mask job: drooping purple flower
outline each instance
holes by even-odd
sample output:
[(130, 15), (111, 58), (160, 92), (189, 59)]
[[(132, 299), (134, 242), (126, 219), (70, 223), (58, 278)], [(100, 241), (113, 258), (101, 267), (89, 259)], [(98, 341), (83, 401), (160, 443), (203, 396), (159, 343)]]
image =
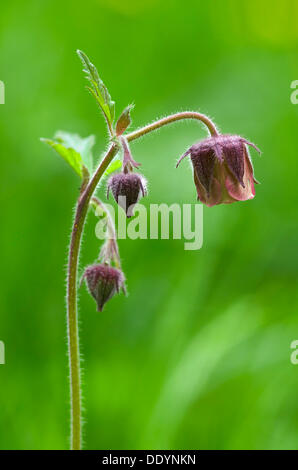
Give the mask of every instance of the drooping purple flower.
[(83, 274), (83, 278), (85, 278), (88, 289), (90, 293), (96, 301), (98, 311), (102, 311), (103, 308), (106, 302), (112, 298), (115, 294), (120, 292), (121, 287), (124, 291), (124, 282), (125, 280), (124, 275), (121, 270), (115, 268), (105, 264), (93, 264), (95, 265), (88, 266)]
[(257, 183), (254, 177), (252, 163), (248, 152), (247, 145), (254, 147), (259, 153), (260, 151), (254, 144), (239, 136), (223, 135), (213, 136), (193, 145), (179, 160), (177, 166), (183, 158), (190, 154), (194, 172), (194, 180), (196, 187), (199, 200), (203, 203), (210, 207), (219, 204), (224, 204), (251, 199), (255, 196), (255, 192), (254, 183)]
[(133, 210), (134, 206), (139, 200), (141, 196), (145, 196), (147, 192), (146, 184), (146, 180), (141, 174), (135, 173), (128, 173), (122, 172), (112, 176), (108, 182), (108, 196), (110, 189), (118, 205), (123, 208), (126, 213), (127, 217), (131, 217), (133, 214)]

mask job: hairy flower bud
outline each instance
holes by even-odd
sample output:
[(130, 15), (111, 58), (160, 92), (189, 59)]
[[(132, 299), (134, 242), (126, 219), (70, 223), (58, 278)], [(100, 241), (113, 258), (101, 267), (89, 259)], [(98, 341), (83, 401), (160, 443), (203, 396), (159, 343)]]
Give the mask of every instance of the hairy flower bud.
[(102, 311), (105, 303), (113, 297), (115, 293), (119, 293), (121, 287), (124, 291), (124, 274), (120, 270), (105, 264), (96, 264), (87, 267), (84, 273), (83, 278), (85, 278), (88, 289), (90, 293), (96, 301), (98, 311)]
[(108, 184), (108, 196), (109, 194), (109, 190), (111, 190), (116, 202), (123, 208), (126, 213), (127, 217), (131, 217), (133, 214), (133, 210), (134, 206), (142, 196), (144, 197), (147, 191), (146, 186), (146, 182), (143, 176), (139, 174), (135, 173), (126, 173), (122, 172), (114, 175), (109, 179)]
[(256, 146), (240, 136), (222, 135), (217, 135), (206, 139), (194, 145), (182, 156), (177, 165), (178, 166), (181, 160), (189, 154), (192, 162), (194, 173), (194, 180), (196, 187), (199, 200), (203, 203), (210, 207), (219, 204), (224, 203), (224, 204), (251, 199), (255, 196), (255, 192), (254, 183), (258, 182), (254, 179), (252, 163), (248, 152), (247, 145), (252, 145), (259, 153), (260, 151)]

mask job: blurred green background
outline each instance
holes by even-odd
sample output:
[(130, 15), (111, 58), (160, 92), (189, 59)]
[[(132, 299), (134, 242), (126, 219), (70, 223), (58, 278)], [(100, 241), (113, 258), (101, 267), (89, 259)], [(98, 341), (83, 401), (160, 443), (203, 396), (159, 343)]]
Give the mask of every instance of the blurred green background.
[[(96, 153), (98, 159), (107, 144), (106, 127), (93, 99), (84, 88), (86, 84), (75, 49), (82, 48), (96, 65), (116, 102), (117, 113), (134, 101), (133, 129), (169, 113), (185, 109), (202, 111), (214, 118), (222, 132), (241, 134), (257, 144), (263, 151), (261, 158), (253, 154), (256, 176), (261, 181), (253, 201), (204, 209), (204, 245), (200, 251), (184, 251), (182, 240), (120, 240), (123, 267), (128, 281), (129, 297), (116, 296), (99, 315), (84, 286), (80, 291), (80, 319), (85, 417), (84, 446), (90, 449), (293, 449), (298, 447), (298, 367), (290, 363), (291, 341), (298, 339), (297, 248), (297, 122), (298, 106), (290, 103), (291, 82), (297, 78), (297, 2), (270, 0), (223, 1), (133, 0), (49, 1), (7, 2), (1, 6), (0, 54), (1, 60), (0, 78), (6, 85), (6, 104), (0, 106), (1, 177), (1, 255), (0, 338), (6, 345), (6, 365), (0, 365), (0, 449), (61, 449), (69, 447), (69, 410), (65, 307), (65, 271), (70, 228), (80, 181), (59, 157), (39, 141), (39, 137), (52, 137), (57, 129), (97, 136)], [(143, 203), (194, 203), (197, 198), (190, 168), (185, 162), (177, 171), (173, 165), (187, 147), (207, 134), (196, 122), (178, 123), (132, 144), (132, 150), (150, 184), (150, 195)], [(81, 268), (95, 259), (100, 245), (93, 232), (97, 219), (90, 213), (84, 239)], [(105, 184), (98, 192), (105, 199)]]

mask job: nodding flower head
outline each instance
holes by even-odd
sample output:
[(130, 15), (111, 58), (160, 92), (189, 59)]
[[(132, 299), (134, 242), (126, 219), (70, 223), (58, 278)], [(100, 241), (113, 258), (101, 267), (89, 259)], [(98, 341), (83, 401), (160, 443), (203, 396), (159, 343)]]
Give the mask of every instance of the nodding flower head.
[(254, 147), (259, 153), (260, 151), (255, 145), (240, 136), (224, 135), (217, 135), (206, 139), (192, 146), (179, 160), (177, 166), (183, 158), (190, 154), (194, 172), (194, 180), (199, 200), (203, 203), (210, 207), (219, 204), (224, 204), (251, 199), (255, 196), (255, 192), (254, 183), (258, 183), (254, 178), (252, 163), (248, 152), (247, 145)]
[(124, 291), (124, 282), (125, 280), (124, 275), (121, 270), (115, 268), (105, 264), (93, 264), (95, 265), (88, 266), (85, 271), (83, 276), (86, 280), (87, 287), (90, 293), (96, 301), (98, 311), (102, 311), (105, 303), (113, 297), (115, 293), (119, 293), (121, 287)]
[(136, 173), (125, 172), (121, 172), (112, 176), (108, 182), (108, 196), (110, 189), (118, 205), (123, 208), (126, 213), (127, 217), (131, 217), (133, 214), (133, 209), (135, 204), (137, 203), (141, 196), (145, 196), (147, 194), (146, 181), (144, 177), (140, 174)]

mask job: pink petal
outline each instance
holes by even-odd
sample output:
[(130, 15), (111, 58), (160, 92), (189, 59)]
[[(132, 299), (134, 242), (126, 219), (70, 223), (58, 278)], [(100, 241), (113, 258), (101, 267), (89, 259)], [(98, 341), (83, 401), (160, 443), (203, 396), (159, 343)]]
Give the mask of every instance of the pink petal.
[(243, 201), (251, 199), (255, 196), (255, 191), (253, 179), (253, 175), (252, 168), (246, 157), (244, 163), (244, 177), (243, 179), (245, 187), (243, 188), (235, 178), (231, 175), (227, 173), (226, 176), (225, 184), (228, 194), (234, 199), (238, 201)]

